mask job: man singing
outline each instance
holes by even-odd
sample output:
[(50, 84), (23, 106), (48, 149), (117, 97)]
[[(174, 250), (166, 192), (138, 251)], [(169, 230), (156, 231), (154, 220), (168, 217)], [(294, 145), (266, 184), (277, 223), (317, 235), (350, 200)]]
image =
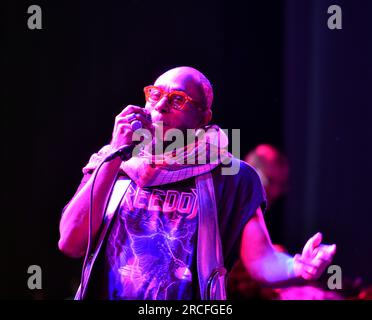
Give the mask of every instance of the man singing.
[[(60, 224), (59, 249), (70, 257), (86, 256), (81, 285), (76, 299), (148, 299), (152, 300), (187, 299), (226, 299), (225, 286), (225, 277), (235, 261), (239, 257), (252, 278), (271, 286), (283, 286), (297, 279), (312, 280), (318, 278), (330, 263), (337, 247), (321, 244), (321, 234), (317, 234), (306, 243), (302, 253), (292, 257), (274, 250), (264, 222), (263, 213), (266, 206), (265, 194), (259, 177), (252, 167), (234, 157), (226, 151), (227, 137), (217, 125), (211, 125), (213, 92), (210, 82), (202, 73), (192, 67), (178, 67), (165, 72), (154, 83), (144, 89), (146, 101), (145, 108), (129, 105), (116, 117), (111, 142), (94, 155), (83, 169), (84, 177), (76, 193), (64, 209)], [(131, 156), (115, 156), (117, 150), (124, 150), (123, 146), (139, 146), (134, 131), (137, 126), (149, 134)]]

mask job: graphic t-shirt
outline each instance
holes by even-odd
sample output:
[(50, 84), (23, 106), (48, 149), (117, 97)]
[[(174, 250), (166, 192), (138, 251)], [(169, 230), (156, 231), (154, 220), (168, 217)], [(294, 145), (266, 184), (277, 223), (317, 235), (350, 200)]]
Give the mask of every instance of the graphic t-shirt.
[(149, 300), (192, 299), (193, 264), (196, 236), (198, 205), (195, 184), (195, 179), (189, 179), (181, 182), (152, 188), (141, 188), (136, 186), (134, 182), (131, 183), (121, 203), (113, 224), (112, 229), (107, 239), (104, 258), (105, 290), (107, 299), (142, 299)]
[[(96, 299), (199, 299), (196, 257), (198, 206), (195, 179), (191, 178), (176, 183), (148, 188), (139, 188), (132, 182), (118, 210), (95, 265), (90, 281), (89, 298)], [(266, 204), (264, 188), (256, 171), (245, 162), (235, 159), (240, 169), (237, 175), (222, 175), (220, 166), (211, 171), (214, 185), (219, 228), (226, 270), (230, 270), (239, 255), (240, 242), (243, 228), (260, 205), (264, 213)], [(86, 171), (77, 193), (86, 183), (94, 170)]]

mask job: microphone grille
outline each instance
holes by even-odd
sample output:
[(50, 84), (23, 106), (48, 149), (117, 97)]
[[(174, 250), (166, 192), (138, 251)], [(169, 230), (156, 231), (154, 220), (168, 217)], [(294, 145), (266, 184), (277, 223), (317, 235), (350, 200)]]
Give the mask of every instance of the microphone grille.
[(135, 121), (131, 122), (131, 127), (133, 131), (135, 131), (142, 128), (142, 124), (141, 121), (137, 120), (133, 120)]

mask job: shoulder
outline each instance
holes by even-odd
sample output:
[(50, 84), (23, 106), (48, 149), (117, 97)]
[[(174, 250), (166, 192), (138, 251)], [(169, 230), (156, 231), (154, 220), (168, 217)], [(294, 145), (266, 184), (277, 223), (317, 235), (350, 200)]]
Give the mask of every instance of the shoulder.
[[(244, 161), (234, 158), (233, 158), (230, 166), (235, 165), (239, 170), (233, 174), (227, 174), (223, 170), (224, 165), (218, 166), (212, 173), (216, 194), (218, 198), (240, 199), (244, 201), (251, 199), (252, 197), (256, 197), (260, 199), (260, 201), (266, 199), (266, 194), (259, 175), (255, 169)], [(231, 173), (228, 170), (227, 173)]]
[(229, 164), (222, 164), (215, 169), (214, 174), (226, 181), (253, 181), (261, 183), (261, 181), (258, 172), (254, 168), (244, 161), (236, 158), (232, 157)]

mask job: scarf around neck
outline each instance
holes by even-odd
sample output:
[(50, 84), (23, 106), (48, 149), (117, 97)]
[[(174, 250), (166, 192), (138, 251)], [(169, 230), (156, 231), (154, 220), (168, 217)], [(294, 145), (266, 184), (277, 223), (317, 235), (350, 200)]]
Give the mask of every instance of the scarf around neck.
[[(224, 131), (216, 125), (211, 125), (195, 130), (194, 139), (189, 143), (185, 145), (175, 145), (173, 148), (173, 143), (168, 146), (165, 151), (155, 155), (152, 149), (146, 146), (136, 155), (121, 164), (121, 170), (140, 187), (146, 187), (162, 185), (177, 182), (209, 172), (233, 156), (227, 151), (228, 143), (228, 138)], [(93, 155), (86, 166), (82, 169), (84, 174), (95, 169), (103, 158), (113, 151), (110, 145), (105, 145), (98, 153)]]

